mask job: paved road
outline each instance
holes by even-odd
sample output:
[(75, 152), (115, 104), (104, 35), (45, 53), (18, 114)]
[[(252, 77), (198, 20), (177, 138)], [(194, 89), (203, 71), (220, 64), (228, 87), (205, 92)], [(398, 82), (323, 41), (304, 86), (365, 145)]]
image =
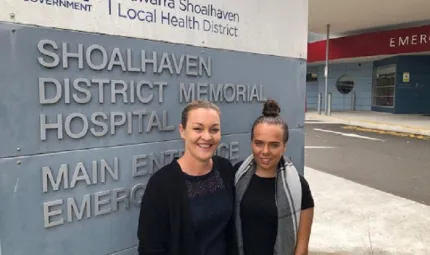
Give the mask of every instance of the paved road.
[(381, 134), (374, 130), (354, 127), (338, 124), (329, 124), (317, 122), (306, 122), (305, 127), (305, 165), (309, 167), (347, 179), (370, 187), (425, 204), (430, 206), (430, 137), (410, 137), (404, 134), (386, 132)]

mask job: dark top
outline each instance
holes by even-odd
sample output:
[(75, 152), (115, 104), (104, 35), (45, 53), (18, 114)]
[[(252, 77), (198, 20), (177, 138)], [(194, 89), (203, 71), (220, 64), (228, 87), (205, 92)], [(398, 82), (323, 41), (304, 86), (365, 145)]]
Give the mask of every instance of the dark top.
[(233, 212), (232, 200), (225, 188), (225, 186), (218, 169), (214, 167), (208, 174), (201, 176), (191, 176), (184, 173), (186, 177), (186, 183), (191, 207), (191, 211), (194, 225), (196, 240), (199, 247), (199, 254), (204, 255), (222, 255), (226, 254), (226, 240), (225, 229)]
[[(232, 165), (228, 160), (217, 156), (213, 156), (214, 168), (208, 175), (200, 178), (219, 186), (215, 188), (205, 185), (197, 189), (199, 192), (193, 193), (195, 187), (204, 182), (198, 178), (188, 178), (181, 169), (176, 159), (152, 175), (147, 184), (141, 203), (138, 230), (139, 247), (138, 247), (139, 255), (204, 255), (208, 254), (227, 255), (237, 255), (234, 222), (234, 170)], [(210, 200), (213, 204), (202, 204), (201, 199), (205, 196), (210, 196)], [(201, 214), (205, 210), (211, 210), (213, 216)], [(216, 253), (205, 253), (209, 250)], [(214, 229), (208, 231), (209, 227)]]
[[(275, 202), (275, 177), (271, 178), (265, 178), (254, 175), (251, 180), (247, 189), (242, 199), (240, 207), (240, 214), (242, 226), (243, 246), (245, 255), (273, 255), (277, 232), (277, 210)], [(302, 196), (301, 209), (303, 210), (314, 207), (314, 202), (308, 183), (303, 176), (299, 175), (302, 189)], [(241, 162), (235, 165), (236, 171), (239, 167)]]

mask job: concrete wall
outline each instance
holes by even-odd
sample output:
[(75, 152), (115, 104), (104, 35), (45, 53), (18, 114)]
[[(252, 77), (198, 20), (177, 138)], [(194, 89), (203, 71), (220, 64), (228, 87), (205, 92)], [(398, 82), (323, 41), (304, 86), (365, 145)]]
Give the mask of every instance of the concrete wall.
[[(332, 93), (332, 110), (337, 111), (351, 110), (351, 105), (352, 92), (355, 92), (356, 98), (355, 110), (371, 110), (372, 73), (373, 71), (373, 62), (363, 62), (365, 63), (329, 64), (328, 91)], [(322, 100), (324, 101), (325, 86), (324, 73), (324, 65), (320, 65), (316, 66), (308, 66), (307, 72), (318, 72), (318, 81), (314, 82), (307, 82), (306, 90), (307, 100), (308, 109), (316, 109), (317, 103), (317, 93), (320, 92), (323, 96)], [(336, 87), (336, 82), (341, 75), (347, 75), (352, 78), (355, 83), (354, 88), (350, 94), (344, 95), (339, 92)], [(324, 105), (323, 103), (322, 109), (324, 109)]]
[[(278, 0), (198, 1), (199, 6), (222, 9), (224, 19), (194, 12), (198, 9), (183, 10), (182, 1), (166, 1), (166, 6), (152, 5), (144, 1), (78, 0), (73, 5), (60, 5), (66, 1), (27, 1), (5, 0), (0, 2), (0, 90), (0, 121), (2, 129), (0, 133), (0, 255), (55, 254), (110, 254), (121, 255), (136, 254), (138, 211), (146, 183), (152, 174), (175, 157), (183, 154), (183, 145), (177, 129), (182, 108), (193, 99), (211, 99), (221, 107), (223, 139), (217, 153), (228, 158), (234, 163), (250, 154), (250, 129), (255, 118), (261, 114), (262, 104), (268, 97), (280, 102), (282, 109), (281, 115), (289, 123), (291, 134), (287, 153), (302, 174), (304, 166), (304, 113), (308, 1), (301, 0), (284, 1)], [(191, 18), (191, 22), (180, 22), (180, 18)]]

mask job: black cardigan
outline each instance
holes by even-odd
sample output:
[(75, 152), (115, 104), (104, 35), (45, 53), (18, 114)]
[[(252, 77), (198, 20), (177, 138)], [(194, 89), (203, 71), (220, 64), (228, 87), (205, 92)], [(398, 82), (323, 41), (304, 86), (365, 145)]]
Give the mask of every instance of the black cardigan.
[[(139, 247), (138, 246), (139, 255), (199, 255), (197, 245), (195, 241), (188, 196), (185, 183), (180, 166), (175, 158), (171, 163), (163, 167), (152, 176), (148, 182), (141, 203), (138, 231)], [(218, 156), (214, 156), (213, 161), (220, 173), (232, 200), (234, 209), (234, 170), (232, 164), (226, 159)], [(234, 212), (227, 226), (227, 255), (235, 255), (237, 250), (235, 237)]]

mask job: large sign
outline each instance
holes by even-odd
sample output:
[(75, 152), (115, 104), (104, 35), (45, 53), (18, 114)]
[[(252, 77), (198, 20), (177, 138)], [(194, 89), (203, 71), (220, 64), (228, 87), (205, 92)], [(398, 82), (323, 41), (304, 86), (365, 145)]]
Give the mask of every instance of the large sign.
[[(329, 56), (329, 60), (384, 55), (389, 55), (424, 52), (430, 51), (430, 25), (426, 26), (415, 27), (386, 31), (376, 32), (330, 39), (329, 46), (330, 47)], [(317, 62), (325, 60), (325, 50), (326, 46), (325, 40), (308, 44), (308, 62)]]
[(216, 153), (236, 163), (250, 154), (250, 131), (254, 120), (262, 113), (262, 102), (269, 98), (277, 99), (282, 109), (281, 114), (291, 128), (287, 153), (301, 173), (304, 165), (304, 113), (307, 25), (307, 1), (299, 0), (265, 2), (254, 0), (225, 1), (157, 0), (6, 0), (0, 2), (0, 142), (0, 255), (55, 254), (96, 254), (123, 255), (136, 254), (138, 216), (141, 198), (148, 180), (154, 172), (184, 153), (183, 143), (178, 132), (181, 111), (185, 105), (195, 99), (208, 99), (218, 104), (222, 112), (222, 141)]
[(135, 252), (139, 202), (149, 176), (162, 166), (183, 153), (183, 146), (177, 129), (182, 108), (193, 99), (209, 99), (221, 106), (223, 141), (217, 153), (230, 159), (234, 163), (250, 154), (250, 129), (255, 118), (261, 114), (262, 102), (270, 97), (280, 102), (291, 129), (291, 138), (288, 154), (297, 164), (298, 169), (303, 169), (303, 108), (304, 86), (299, 85), (305, 76), (305, 63), (301, 60), (194, 47), (128, 38), (124, 38), (13, 25), (0, 25), (0, 47), (1, 92), (0, 173), (0, 233), (3, 255), (14, 254), (20, 255), (35, 251), (39, 254), (109, 254), (115, 251)]
[[(5, 158), (0, 160), (0, 197), (1, 205), (0, 209), (1, 223), (0, 236), (2, 244), (2, 255), (45, 254), (49, 255), (60, 254), (136, 254), (138, 212), (142, 195), (149, 177), (162, 166), (183, 153), (183, 145), (178, 139), (162, 143), (146, 143), (141, 145), (73, 151), (54, 154), (46, 154), (35, 156), (26, 156), (14, 158)], [(235, 160), (246, 157), (248, 152), (246, 148), (249, 134), (225, 136), (217, 152), (222, 156)]]
[(267, 1), (253, 0), (223, 0), (219, 1), (205, 0), (2, 0), (0, 4), (0, 21), (13, 22), (81, 31), (172, 42), (212, 48), (219, 48), (297, 58), (306, 58), (306, 41), (302, 41), (307, 37), (307, 25), (308, 1), (292, 0), (288, 1), (274, 0)]
[[(294, 62), (274, 59), (269, 56), (255, 56), (211, 49), (200, 49), (171, 44), (129, 39), (50, 31), (48, 37), (44, 37), (40, 30), (17, 27), (11, 36), (16, 39), (15, 48), (1, 47), (2, 56), (9, 56), (11, 60), (2, 64), (4, 88), (2, 95), (2, 103), (18, 114), (5, 114), (0, 116), (5, 128), (0, 133), (0, 156), (5, 157), (27, 154), (46, 153), (62, 150), (97, 148), (103, 146), (116, 146), (179, 139), (177, 126), (180, 122), (180, 114), (185, 104), (195, 99), (207, 99), (219, 103), (225, 119), (234, 119), (248, 111), (255, 117), (262, 111), (259, 102), (265, 101), (270, 94), (280, 99), (276, 92), (277, 87), (285, 85), (281, 73), (294, 67)], [(224, 133), (236, 133), (248, 130), (252, 123), (252, 117), (231, 125), (225, 125)], [(7, 46), (11, 37), (0, 38), (2, 45)], [(259, 73), (269, 69), (271, 80)], [(272, 66), (261, 67), (260, 61), (270, 62)], [(25, 70), (25, 75), (17, 75), (18, 70)], [(25, 121), (32, 125), (16, 125)]]

